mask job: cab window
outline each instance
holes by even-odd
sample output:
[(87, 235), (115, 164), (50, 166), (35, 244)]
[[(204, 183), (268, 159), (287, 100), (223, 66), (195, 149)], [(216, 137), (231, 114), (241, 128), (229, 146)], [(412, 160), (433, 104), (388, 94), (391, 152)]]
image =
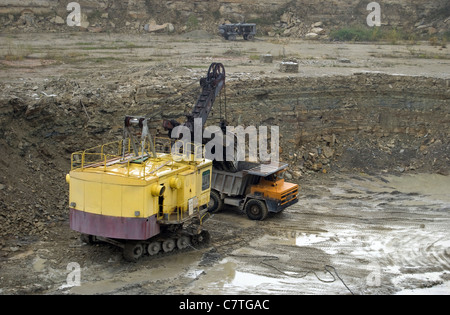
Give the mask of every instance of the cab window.
[(207, 170), (202, 173), (202, 191), (209, 189), (210, 185), (210, 170)]

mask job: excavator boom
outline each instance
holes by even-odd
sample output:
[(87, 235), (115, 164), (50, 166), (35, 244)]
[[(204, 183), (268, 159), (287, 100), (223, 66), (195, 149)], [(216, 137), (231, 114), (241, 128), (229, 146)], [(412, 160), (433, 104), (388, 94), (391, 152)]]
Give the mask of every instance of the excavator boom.
[[(212, 108), (216, 98), (225, 86), (225, 69), (222, 63), (212, 63), (208, 69), (207, 76), (200, 79), (200, 85), (202, 90), (190, 114), (186, 115), (186, 122), (182, 124), (190, 129), (192, 136), (194, 132), (194, 119), (198, 118), (202, 118), (202, 128), (204, 127)], [(170, 131), (177, 125), (173, 120), (170, 121), (166, 120), (163, 123), (164, 128)]]

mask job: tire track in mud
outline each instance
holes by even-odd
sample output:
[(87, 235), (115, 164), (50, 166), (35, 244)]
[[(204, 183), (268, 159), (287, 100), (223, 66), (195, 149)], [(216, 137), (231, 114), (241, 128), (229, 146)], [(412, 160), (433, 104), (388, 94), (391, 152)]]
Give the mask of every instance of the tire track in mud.
[(401, 250), (394, 250), (386, 256), (386, 263), (390, 265), (395, 265), (399, 266), (401, 271), (405, 273), (416, 273), (431, 272), (450, 271), (450, 249), (448, 239), (445, 242), (446, 236), (442, 236), (435, 240), (435, 238), (431, 239), (430, 236), (418, 236), (404, 235), (401, 237), (396, 237), (386, 243), (386, 246)]

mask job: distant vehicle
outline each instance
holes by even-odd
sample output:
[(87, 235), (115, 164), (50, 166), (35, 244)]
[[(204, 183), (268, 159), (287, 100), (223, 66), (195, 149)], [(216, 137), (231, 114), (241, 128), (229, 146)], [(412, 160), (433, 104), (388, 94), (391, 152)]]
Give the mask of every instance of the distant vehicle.
[(236, 24), (223, 24), (219, 26), (219, 33), (227, 40), (233, 41), (236, 40), (237, 36), (243, 36), (244, 40), (252, 40), (255, 38), (256, 32), (256, 24), (250, 23), (238, 23)]

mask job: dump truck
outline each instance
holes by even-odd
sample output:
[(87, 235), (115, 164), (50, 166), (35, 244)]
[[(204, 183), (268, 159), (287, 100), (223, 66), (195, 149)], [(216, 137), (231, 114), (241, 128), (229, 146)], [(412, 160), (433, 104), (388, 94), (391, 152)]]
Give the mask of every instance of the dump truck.
[(229, 205), (234, 206), (245, 212), (249, 219), (256, 220), (264, 220), (269, 213), (278, 213), (290, 206), (298, 202), (298, 185), (284, 181), (282, 174), (289, 165), (285, 163), (278, 163), (264, 164), (248, 162), (239, 162), (237, 167), (238, 171), (233, 173), (221, 170), (214, 169), (212, 174), (211, 185), (211, 196), (207, 211), (214, 213), (222, 209), (224, 205)]

